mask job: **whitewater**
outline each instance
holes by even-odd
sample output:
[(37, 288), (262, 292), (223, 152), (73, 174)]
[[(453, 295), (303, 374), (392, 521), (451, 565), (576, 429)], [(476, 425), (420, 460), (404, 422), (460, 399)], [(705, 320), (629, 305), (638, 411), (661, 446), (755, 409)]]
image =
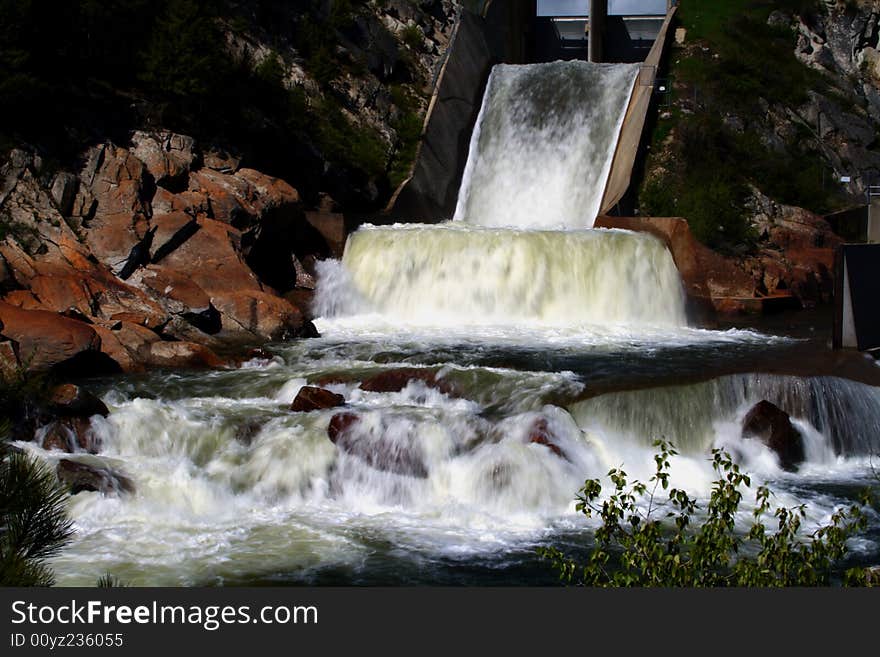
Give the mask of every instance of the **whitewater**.
[[(872, 480), (871, 457), (880, 447), (880, 390), (833, 376), (804, 377), (734, 371), (744, 355), (772, 362), (799, 345), (799, 339), (744, 330), (712, 331), (689, 326), (681, 280), (666, 246), (649, 235), (591, 228), (598, 213), (638, 66), (557, 62), (519, 67), (500, 65), (492, 73), (473, 138), (455, 217), (448, 223), (363, 227), (349, 237), (342, 260), (321, 262), (314, 309), (320, 338), (268, 345), (269, 354), (235, 369), (206, 372), (161, 372), (92, 382), (111, 409), (110, 417), (93, 420), (103, 452), (76, 458), (109, 466), (133, 479), (136, 493), (117, 497), (82, 492), (69, 503), (78, 530), (73, 544), (52, 563), (61, 585), (90, 585), (107, 572), (133, 585), (350, 584), (552, 584), (556, 576), (536, 556), (536, 546), (557, 545), (577, 553), (588, 549), (593, 525), (575, 510), (575, 495), (584, 481), (622, 465), (634, 479), (651, 477), (654, 439), (673, 441), (682, 452), (670, 464), (676, 485), (705, 500), (714, 478), (709, 452), (719, 446), (734, 452), (742, 467), (773, 487), (778, 505), (806, 504), (808, 527), (822, 524)], [(769, 448), (740, 437), (742, 417), (763, 398), (785, 408), (805, 439), (806, 463), (796, 472), (783, 471)], [(297, 414), (288, 407), (304, 385), (319, 385), (345, 397), (345, 407)], [(857, 561), (876, 562), (880, 520), (871, 517), (871, 531), (851, 545)], [(423, 373), (396, 390), (371, 390), (362, 382), (403, 369)], [(340, 412), (354, 416), (341, 439), (330, 441), (327, 429)], [(21, 444), (51, 463), (62, 455)]]

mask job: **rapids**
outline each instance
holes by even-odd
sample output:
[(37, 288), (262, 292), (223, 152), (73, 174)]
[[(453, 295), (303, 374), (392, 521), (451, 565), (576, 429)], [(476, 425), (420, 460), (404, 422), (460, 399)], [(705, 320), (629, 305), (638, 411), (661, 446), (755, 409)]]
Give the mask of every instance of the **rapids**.
[[(832, 376), (795, 376), (750, 372), (743, 364), (803, 359), (803, 339), (744, 330), (710, 331), (687, 326), (681, 282), (667, 249), (654, 237), (622, 231), (591, 230), (637, 68), (559, 63), (494, 69), (470, 153), (455, 221), (443, 225), (365, 226), (349, 237), (342, 261), (321, 262), (315, 308), (320, 338), (267, 346), (273, 357), (211, 372), (160, 372), (90, 382), (113, 412), (93, 422), (103, 447), (99, 456), (76, 455), (114, 468), (132, 479), (137, 492), (117, 497), (83, 492), (69, 499), (77, 532), (73, 543), (51, 563), (61, 585), (92, 585), (107, 572), (132, 585), (341, 584), (553, 584), (556, 576), (535, 555), (540, 544), (587, 551), (594, 525), (575, 511), (575, 495), (586, 478), (601, 477), (619, 465), (643, 481), (652, 474), (654, 438), (672, 440), (682, 453), (672, 460), (672, 482), (705, 500), (713, 483), (710, 448), (727, 447), (756, 478), (776, 491), (775, 504), (806, 505), (808, 527), (826, 522), (867, 485), (876, 485), (871, 456), (880, 450), (880, 388)], [(741, 421), (751, 406), (764, 398), (786, 409), (805, 438), (807, 462), (796, 473), (784, 472), (764, 445), (740, 437)], [(346, 408), (299, 413), (288, 410), (299, 389), (312, 382), (345, 396)], [(426, 374), (397, 391), (372, 392), (359, 387), (368, 377), (401, 368), (424, 368)], [(877, 564), (880, 518), (873, 516), (868, 532), (851, 544), (854, 562)], [(339, 410), (356, 415), (344, 440), (330, 441), (327, 427)], [(52, 463), (61, 456), (28, 443), (21, 446)], [(823, 330), (806, 347), (825, 350)], [(755, 500), (746, 492), (744, 513)]]

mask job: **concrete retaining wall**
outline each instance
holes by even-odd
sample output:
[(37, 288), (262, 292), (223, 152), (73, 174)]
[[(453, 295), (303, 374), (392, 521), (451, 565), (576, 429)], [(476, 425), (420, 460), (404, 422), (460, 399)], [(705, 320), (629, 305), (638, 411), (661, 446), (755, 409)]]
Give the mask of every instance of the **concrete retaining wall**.
[(668, 13), (658, 36), (642, 67), (626, 114), (600, 209), (600, 214), (607, 214), (625, 194), (630, 184), (632, 171), (640, 144), (653, 92), (654, 81), (665, 47), (668, 29), (677, 8), (673, 7)]
[(880, 296), (880, 244), (848, 244), (840, 247), (836, 253), (835, 268), (835, 317), (833, 337), (834, 348), (850, 348), (862, 351), (880, 349), (880, 305), (877, 301)]
[(529, 27), (534, 14), (534, 2), (527, 0), (507, 0), (503, 2), (473, 3), (481, 8), (481, 14), (464, 11), (453, 35), (446, 59), (440, 72), (424, 123), (422, 141), (410, 176), (398, 189), (386, 208), (385, 215), (392, 220), (430, 222), (446, 220), (453, 216), (460, 184), (467, 158), (469, 142), (481, 105), (485, 87), (492, 65), (499, 62), (522, 63), (529, 58)]

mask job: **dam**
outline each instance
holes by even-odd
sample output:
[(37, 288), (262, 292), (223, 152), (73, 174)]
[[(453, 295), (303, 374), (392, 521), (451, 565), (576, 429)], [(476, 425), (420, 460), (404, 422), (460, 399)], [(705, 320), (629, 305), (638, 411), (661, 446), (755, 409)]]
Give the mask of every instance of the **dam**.
[[(747, 329), (708, 330), (688, 324), (681, 276), (665, 243), (650, 234), (592, 227), (606, 202), (642, 72), (639, 64), (572, 62), (496, 66), (487, 81), (450, 216), (412, 215), (407, 222), (363, 226), (348, 237), (342, 258), (321, 262), (314, 310), (319, 338), (273, 344), (237, 369), (147, 375), (98, 382), (95, 387), (112, 411), (94, 427), (104, 448), (98, 459), (132, 477), (137, 495), (112, 497), (90, 492), (75, 496), (71, 509), (78, 531), (73, 546), (52, 561), (61, 585), (84, 585), (107, 572), (133, 585), (264, 585), (284, 583), (377, 585), (554, 584), (557, 578), (536, 555), (536, 548), (554, 544), (585, 551), (597, 526), (576, 512), (575, 494), (586, 477), (602, 477), (623, 463), (631, 477), (647, 480), (653, 472), (654, 439), (673, 441), (681, 452), (671, 463), (671, 481), (704, 501), (714, 482), (711, 449), (730, 449), (756, 481), (772, 485), (783, 505), (805, 505), (805, 527), (816, 527), (853, 499), (872, 475), (871, 457), (880, 447), (880, 388), (825, 372), (803, 376), (769, 370), (769, 364), (803, 359), (804, 336)], [(742, 439), (743, 418), (763, 399), (786, 409), (804, 444), (804, 460), (795, 472), (783, 468), (774, 452), (760, 441)], [(321, 386), (345, 399), (339, 408), (293, 411), (290, 404), (306, 386)], [(880, 522), (872, 516), (869, 530), (854, 548), (855, 563), (876, 563)], [(30, 446), (47, 461), (59, 457)]]

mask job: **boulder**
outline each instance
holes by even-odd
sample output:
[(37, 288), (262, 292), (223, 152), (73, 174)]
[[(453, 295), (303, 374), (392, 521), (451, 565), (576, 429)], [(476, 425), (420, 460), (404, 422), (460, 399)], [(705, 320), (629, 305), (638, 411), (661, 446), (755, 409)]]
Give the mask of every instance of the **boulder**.
[(209, 200), (211, 211), (210, 216), (215, 220), (232, 225), (238, 228), (242, 228), (252, 225), (256, 220), (260, 212), (254, 205), (255, 200), (255, 191), (252, 185), (243, 178), (225, 174), (208, 168), (204, 168), (190, 174), (189, 191), (198, 193)]
[(0, 301), (0, 321), (3, 325), (2, 335), (17, 342), (19, 346), (19, 360), (29, 369), (38, 371), (47, 369), (84, 354), (100, 354), (101, 341), (94, 329), (85, 323), (67, 318), (55, 313), (39, 310), (24, 310)]
[(743, 438), (757, 438), (777, 454), (781, 467), (786, 470), (793, 471), (797, 470), (798, 465), (804, 461), (805, 457), (803, 438), (798, 430), (792, 425), (789, 415), (781, 409), (768, 401), (762, 400), (751, 409), (746, 415), (743, 422), (742, 433)]
[(300, 203), (300, 197), (298, 191), (283, 180), (279, 179), (249, 168), (242, 168), (233, 175), (237, 178), (245, 181), (253, 187), (250, 195), (253, 200), (253, 204), (258, 213), (262, 214), (271, 209), (286, 205), (296, 205)]
[(84, 491), (99, 492), (106, 495), (125, 493), (133, 493), (135, 489), (132, 481), (127, 477), (109, 468), (66, 459), (61, 459), (58, 464), (56, 471), (59, 481), (69, 489), (74, 495)]
[(54, 449), (67, 453), (85, 452), (96, 455), (100, 449), (100, 441), (93, 431), (90, 420), (86, 417), (61, 417), (38, 429), (35, 434), (36, 439), (43, 449), (50, 450)]
[(307, 412), (332, 408), (344, 405), (345, 401), (344, 396), (322, 388), (310, 386), (303, 386), (291, 404), (291, 410), (297, 412)]
[(116, 332), (105, 326), (95, 324), (94, 329), (101, 339), (101, 349), (102, 353), (115, 362), (119, 367), (122, 372), (140, 372), (144, 370), (143, 365), (139, 358), (135, 357), (120, 341)]
[(356, 424), (360, 422), (360, 418), (357, 414), (348, 412), (334, 414), (328, 425), (328, 438), (335, 444), (343, 435), (348, 433)]
[(134, 145), (131, 151), (136, 157), (142, 161), (158, 186), (167, 188), (186, 187), (188, 181), (187, 177), (196, 157), (194, 151), (194, 141), (192, 137), (168, 132), (158, 132), (152, 133), (141, 131), (135, 131), (132, 135), (131, 140)]
[(218, 368), (223, 366), (223, 361), (211, 350), (205, 346), (189, 342), (169, 342), (159, 341), (151, 344), (149, 349), (148, 364), (156, 367), (169, 368)]
[(377, 436), (368, 431), (359, 431), (362, 425), (359, 417), (352, 413), (338, 413), (332, 417), (328, 427), (328, 437), (342, 451), (363, 461), (369, 466), (378, 470), (409, 477), (428, 478), (428, 469), (418, 451), (410, 445), (403, 445), (388, 439), (381, 435)]
[(109, 410), (102, 400), (87, 390), (79, 386), (67, 383), (54, 387), (50, 392), (49, 399), (50, 409), (59, 415), (71, 417), (82, 417), (86, 418), (96, 415), (105, 417), (109, 414)]
[(92, 203), (74, 201), (75, 209), (88, 207), (89, 216), (83, 217), (87, 244), (94, 255), (115, 272), (121, 270), (135, 245), (141, 242), (147, 233), (148, 227), (149, 206), (145, 201), (146, 191), (145, 168), (142, 162), (129, 151), (106, 143), (90, 151), (86, 165), (80, 175), (81, 183), (87, 187)]
[(303, 317), (299, 310), (284, 299), (269, 293), (255, 290), (246, 290), (238, 292), (228, 291), (219, 291), (215, 289), (212, 295), (213, 304), (222, 315), (224, 331), (233, 335), (246, 333), (263, 340), (282, 340), (298, 336), (303, 326)]
[(455, 390), (450, 384), (438, 378), (436, 370), (419, 368), (398, 368), (378, 373), (362, 382), (359, 387), (365, 391), (386, 393), (391, 392), (398, 392), (402, 390), (413, 381), (420, 381), (429, 387), (436, 389), (445, 394), (455, 395)]
[(137, 279), (141, 286), (149, 291), (163, 302), (167, 310), (171, 313), (185, 315), (192, 314), (197, 315), (209, 312), (212, 307), (210, 298), (206, 292), (188, 276), (179, 271), (165, 267), (150, 264)]

